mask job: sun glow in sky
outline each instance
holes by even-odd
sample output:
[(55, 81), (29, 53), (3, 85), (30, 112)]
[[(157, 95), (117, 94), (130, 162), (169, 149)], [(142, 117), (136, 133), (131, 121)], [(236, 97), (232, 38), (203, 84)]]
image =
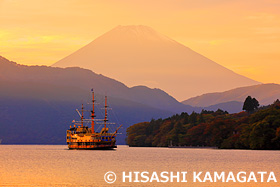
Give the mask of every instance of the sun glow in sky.
[(51, 0), (47, 1), (39, 0), (0, 0), (0, 55), (17, 63), (29, 65), (51, 65), (66, 56), (87, 44), (99, 36), (119, 25), (146, 25), (167, 36), (189, 47), (195, 51), (240, 74), (264, 83), (280, 83), (280, 1), (276, 0), (210, 0), (156, 0), (152, 1), (146, 0), (137, 1), (131, 0), (108, 0), (104, 1), (84, 0)]

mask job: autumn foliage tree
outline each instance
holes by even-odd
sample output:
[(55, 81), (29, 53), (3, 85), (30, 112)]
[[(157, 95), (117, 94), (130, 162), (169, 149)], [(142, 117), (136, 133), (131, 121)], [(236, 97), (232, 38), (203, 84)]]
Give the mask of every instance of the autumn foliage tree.
[[(200, 113), (193, 113), (189, 115), (186, 113), (178, 114), (165, 119), (152, 120), (149, 122), (140, 123), (130, 126), (127, 130), (127, 142), (129, 146), (152, 146), (167, 147), (171, 144), (177, 146), (207, 146), (232, 149), (280, 149), (280, 103), (279, 100), (271, 105), (259, 108), (258, 110), (253, 113), (242, 112), (234, 114), (229, 114), (225, 111), (219, 110), (215, 111), (217, 112), (204, 110)], [(245, 105), (245, 108), (249, 111), (251, 111), (253, 107), (255, 111), (259, 104), (252, 98), (247, 99), (254, 102)], [(254, 106), (248, 110), (247, 106), (253, 104)]]

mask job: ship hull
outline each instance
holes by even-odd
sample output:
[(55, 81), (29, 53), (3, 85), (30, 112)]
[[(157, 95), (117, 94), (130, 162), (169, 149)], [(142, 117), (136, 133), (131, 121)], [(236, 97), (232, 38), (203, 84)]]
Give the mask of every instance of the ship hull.
[(111, 146), (109, 147), (99, 147), (85, 148), (79, 147), (81, 148), (77, 147), (73, 148), (72, 147), (68, 147), (70, 151), (71, 150), (114, 150), (114, 149), (118, 147), (116, 146)]
[[(93, 140), (89, 140), (89, 141), (82, 142), (82, 140), (80, 140), (77, 142), (76, 143), (76, 139), (74, 143), (70, 138), (69, 142), (67, 142), (68, 146), (69, 149), (84, 150), (105, 150), (117, 148), (117, 146), (115, 144), (115, 140), (110, 142), (101, 142), (100, 140), (97, 142), (93, 142)], [(81, 139), (84, 139), (86, 137), (81, 137)]]

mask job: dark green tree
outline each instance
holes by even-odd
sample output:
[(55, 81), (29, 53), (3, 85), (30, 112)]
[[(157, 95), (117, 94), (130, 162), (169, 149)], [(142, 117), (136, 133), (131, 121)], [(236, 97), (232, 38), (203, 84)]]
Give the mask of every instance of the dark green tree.
[(279, 105), (280, 103), (279, 99), (278, 99), (272, 104), (277, 105)]
[(245, 101), (243, 105), (243, 110), (248, 111), (246, 112), (251, 113), (257, 109), (258, 109), (259, 105), (259, 103), (256, 99), (251, 97), (252, 96), (248, 96)]

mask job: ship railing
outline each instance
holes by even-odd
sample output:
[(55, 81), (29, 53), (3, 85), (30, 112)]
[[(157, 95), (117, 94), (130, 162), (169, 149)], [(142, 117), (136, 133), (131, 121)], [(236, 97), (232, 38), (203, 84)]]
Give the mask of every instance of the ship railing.
[[(110, 122), (106, 122), (106, 126), (107, 125), (110, 124), (108, 125), (115, 124), (117, 123)], [(100, 125), (103, 124), (101, 125), (105, 124), (104, 122), (98, 122), (94, 124), (96, 124)]]
[(84, 122), (97, 121), (104, 121), (104, 119), (83, 119), (83, 121), (79, 121), (73, 120), (72, 123), (79, 123)]

